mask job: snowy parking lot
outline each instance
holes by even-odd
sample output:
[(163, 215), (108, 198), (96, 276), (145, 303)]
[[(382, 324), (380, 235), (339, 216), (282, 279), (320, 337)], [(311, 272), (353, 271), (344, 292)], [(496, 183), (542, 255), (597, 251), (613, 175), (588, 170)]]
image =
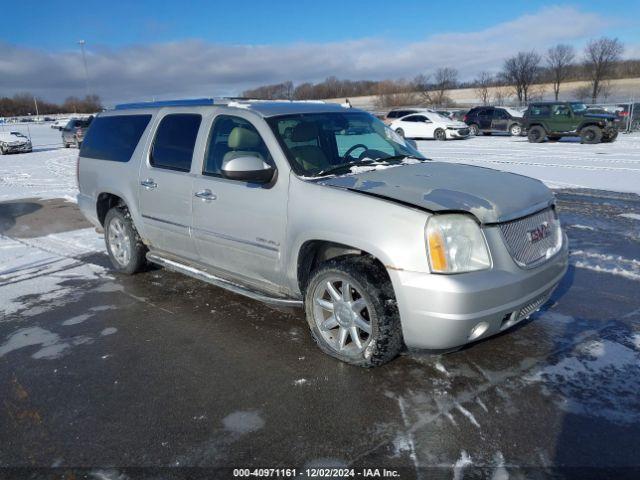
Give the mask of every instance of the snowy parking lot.
[(544, 478), (553, 466), (565, 466), (568, 474), (579, 475), (581, 467), (615, 470), (621, 479), (638, 463), (640, 412), (640, 196), (640, 135), (621, 135), (615, 144), (584, 145), (571, 141), (533, 145), (518, 137), (480, 137), (462, 141), (418, 141), (419, 150), (434, 160), (468, 163), (534, 176), (556, 189), (560, 217), (570, 239), (571, 268), (549, 302), (536, 315), (506, 333), (447, 355), (410, 352), (381, 368), (367, 371), (336, 362), (319, 351), (310, 338), (302, 311), (275, 309), (169, 271), (156, 268), (130, 278), (110, 271), (102, 237), (82, 218), (74, 202), (76, 150), (58, 147), (59, 133), (45, 125), (29, 126), (35, 152), (0, 157), (0, 399), (0, 466), (91, 466), (95, 465), (228, 467), (232, 466), (363, 466), (396, 468), (407, 478), (430, 478), (440, 472), (444, 478), (463, 478), (467, 466), (484, 467), (487, 478)]
[(433, 141), (418, 141), (418, 148), (424, 155), (435, 160), (469, 164), (516, 173), (540, 179), (552, 188), (584, 188), (640, 194), (640, 132), (631, 134), (620, 134), (615, 142), (592, 145), (581, 144), (578, 138), (566, 137), (559, 141), (536, 144), (529, 143), (526, 137), (513, 137), (500, 135), (472, 137), (467, 139), (443, 142)]

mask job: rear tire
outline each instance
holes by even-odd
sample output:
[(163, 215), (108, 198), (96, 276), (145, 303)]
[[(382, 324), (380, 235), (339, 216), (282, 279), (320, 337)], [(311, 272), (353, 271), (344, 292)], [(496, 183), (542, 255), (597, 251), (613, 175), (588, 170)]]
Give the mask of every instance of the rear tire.
[(386, 270), (370, 257), (356, 256), (344, 256), (327, 261), (314, 271), (305, 292), (305, 311), (308, 324), (313, 338), (323, 352), (346, 363), (363, 367), (371, 367), (383, 365), (397, 356), (404, 346), (399, 313), (392, 286)]
[(546, 137), (546, 132), (543, 127), (537, 125), (530, 128), (528, 132), (528, 141), (531, 143), (543, 143)]
[(586, 126), (580, 131), (581, 143), (588, 144), (595, 144), (600, 143), (602, 139), (603, 133), (601, 129), (595, 126)]
[(133, 224), (130, 213), (126, 207), (116, 207), (109, 210), (106, 215), (104, 224), (105, 240), (107, 251), (114, 269), (122, 273), (131, 275), (141, 271), (146, 267), (146, 254), (147, 250)]
[(477, 136), (480, 134), (480, 130), (478, 125), (476, 124), (472, 124), (469, 126), (470, 130), (470, 131), (473, 136)]
[(434, 133), (434, 139), (440, 141), (446, 141), (446, 132), (442, 129), (438, 128), (440, 129), (436, 129)]

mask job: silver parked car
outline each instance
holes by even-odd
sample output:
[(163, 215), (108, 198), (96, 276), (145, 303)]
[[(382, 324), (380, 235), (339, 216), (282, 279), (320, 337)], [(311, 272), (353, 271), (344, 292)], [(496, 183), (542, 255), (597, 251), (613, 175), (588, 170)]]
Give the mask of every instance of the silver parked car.
[(502, 332), (531, 315), (547, 300), (567, 269), (567, 241), (560, 227), (552, 193), (541, 182), (523, 176), (472, 166), (428, 161), (405, 140), (368, 113), (335, 105), (298, 102), (225, 102), (196, 100), (124, 105), (100, 114), (89, 128), (79, 156), (79, 207), (96, 226), (104, 227), (108, 253), (116, 270), (133, 275), (149, 261), (270, 304), (304, 307), (311, 334), (322, 350), (338, 359), (361, 366), (376, 366), (391, 360), (405, 347), (442, 350), (454, 348)]

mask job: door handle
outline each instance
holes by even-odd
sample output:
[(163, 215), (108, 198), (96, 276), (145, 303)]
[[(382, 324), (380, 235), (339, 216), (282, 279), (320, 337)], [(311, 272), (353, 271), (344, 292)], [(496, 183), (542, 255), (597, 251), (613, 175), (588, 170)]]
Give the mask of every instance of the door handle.
[(153, 179), (149, 178), (140, 182), (140, 185), (149, 190), (150, 189), (154, 189), (157, 187), (157, 183), (154, 182)]
[(195, 193), (195, 197), (197, 197), (203, 200), (204, 201), (212, 201), (217, 199), (217, 195), (209, 190), (210, 189), (205, 189)]

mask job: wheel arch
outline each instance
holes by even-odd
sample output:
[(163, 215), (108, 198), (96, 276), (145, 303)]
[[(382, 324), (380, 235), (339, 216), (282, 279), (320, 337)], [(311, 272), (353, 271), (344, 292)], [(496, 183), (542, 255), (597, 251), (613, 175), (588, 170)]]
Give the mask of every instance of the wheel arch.
[(375, 255), (364, 249), (335, 241), (318, 239), (311, 239), (304, 242), (297, 251), (296, 260), (296, 279), (298, 288), (303, 295), (313, 272), (319, 265), (331, 259), (343, 256), (363, 256), (372, 259), (377, 265), (381, 267), (388, 276), (387, 268), (382, 260)]
[(127, 203), (122, 196), (109, 192), (102, 192), (97, 196), (96, 207), (96, 212), (98, 220), (103, 227), (107, 212), (112, 208), (123, 206), (129, 208)]

